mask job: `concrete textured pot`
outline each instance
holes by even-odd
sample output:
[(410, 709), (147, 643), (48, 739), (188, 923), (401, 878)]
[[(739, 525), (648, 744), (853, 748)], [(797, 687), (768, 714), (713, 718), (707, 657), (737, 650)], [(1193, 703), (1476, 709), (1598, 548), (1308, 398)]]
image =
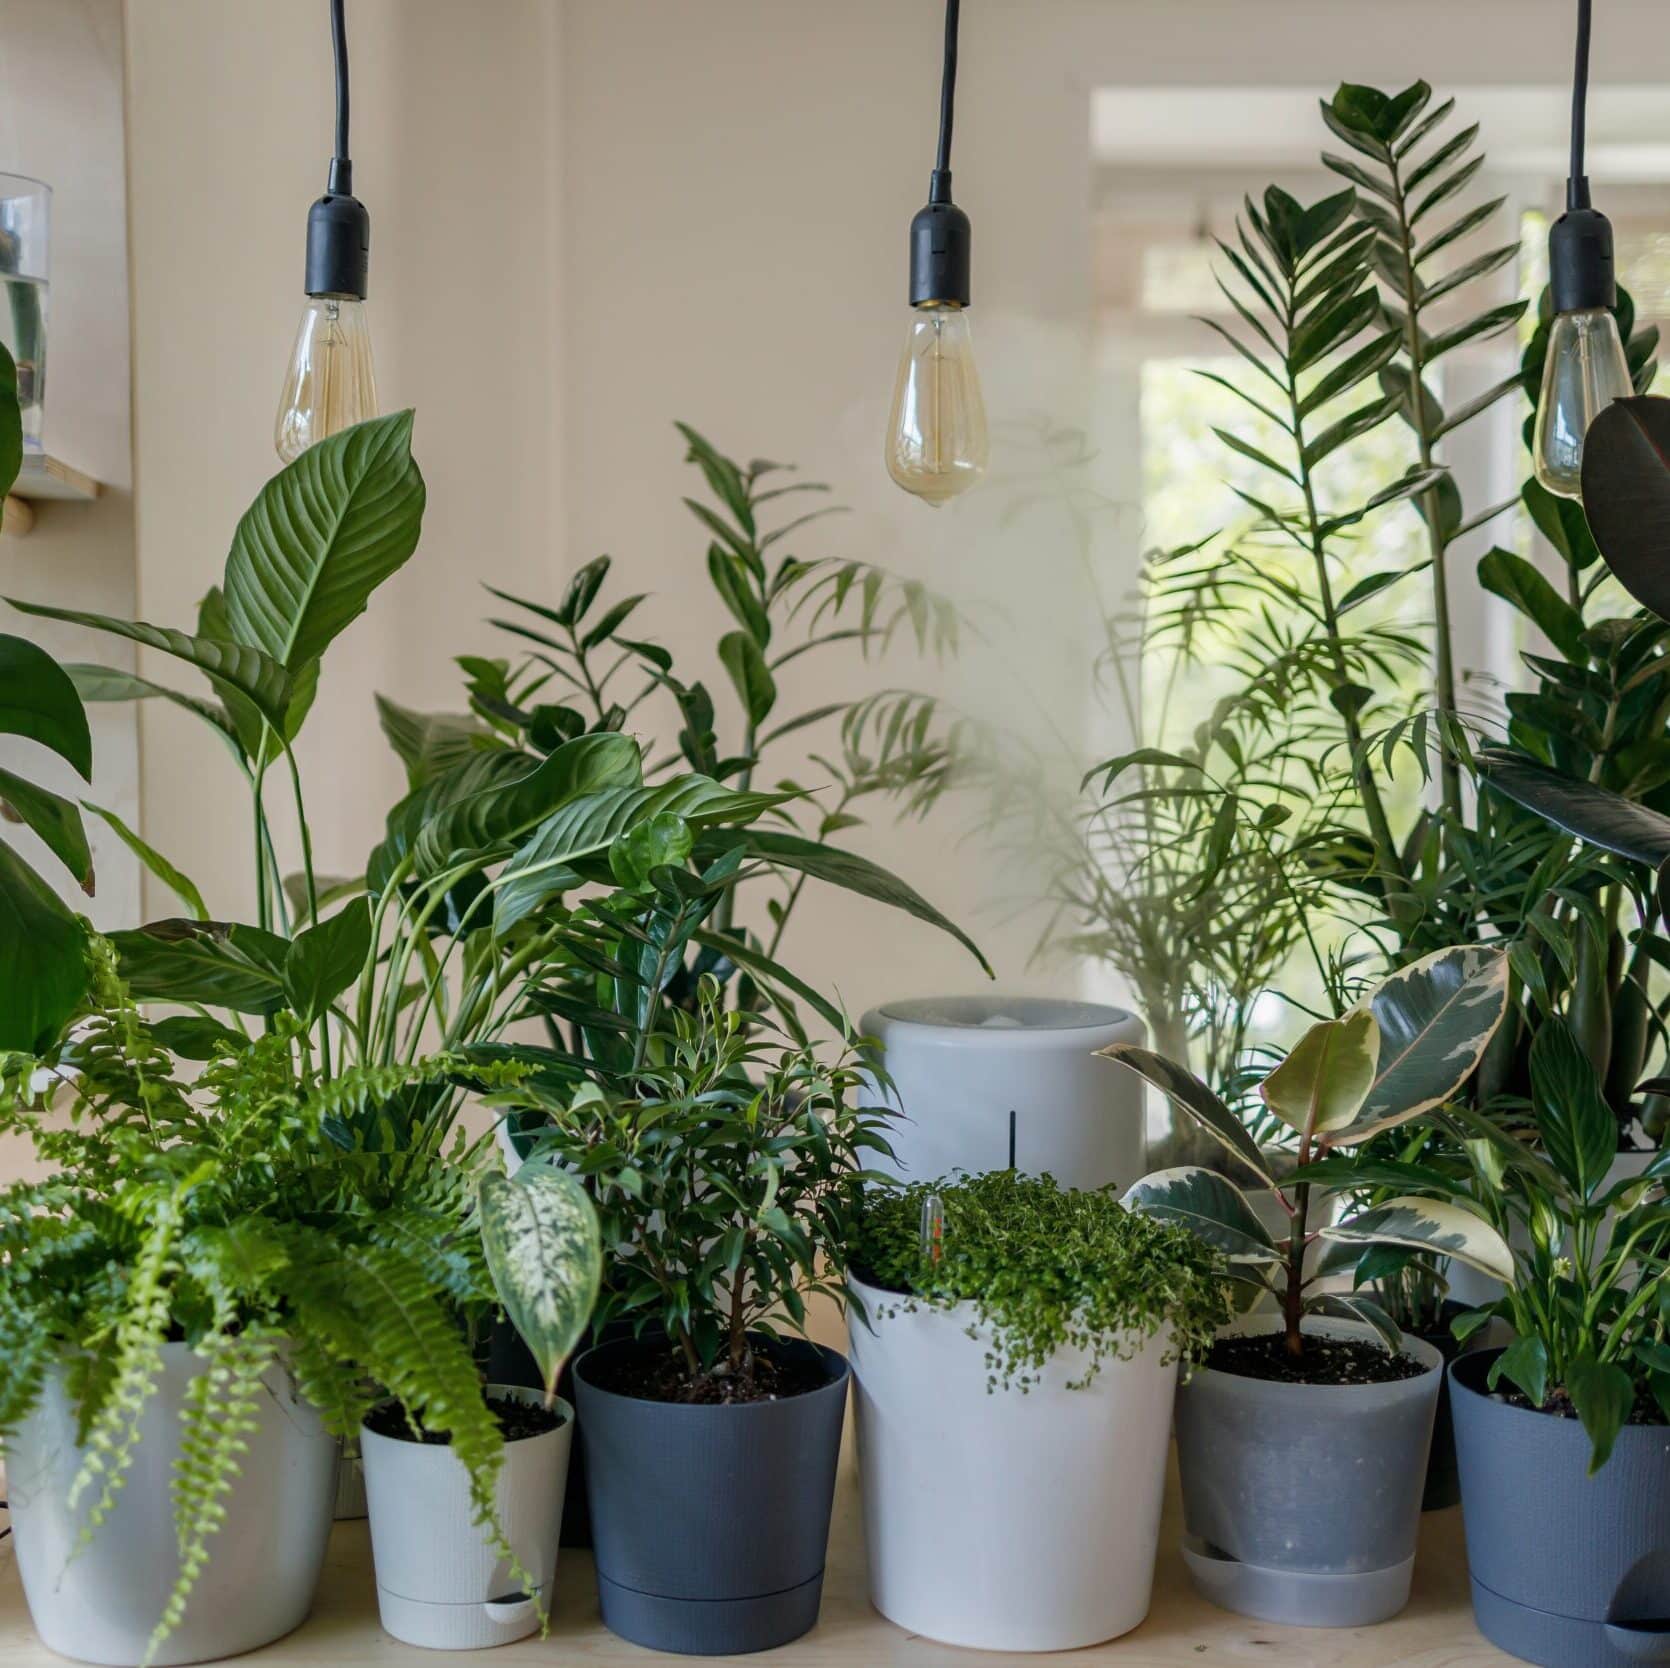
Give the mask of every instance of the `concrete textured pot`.
[(1143, 1086), (1137, 1075), (1094, 1057), (1096, 1050), (1115, 1042), (1142, 1042), (1141, 1020), (1123, 1010), (1083, 1002), (982, 996), (896, 1001), (865, 1014), (861, 1030), (881, 1040), (894, 1090), (888, 1101), (904, 1114), (887, 1133), (896, 1160), (875, 1159), (878, 1168), (895, 1169), (907, 1181), (933, 1179), (959, 1169), (977, 1173), (1009, 1166), (1011, 1115), (1015, 1139), (1014, 1164), (1026, 1173), (1050, 1173), (1063, 1187), (1087, 1189), (1111, 1186), (1122, 1191), (1145, 1172)]
[(1062, 1351), (1027, 1390), (988, 1391), (987, 1333), (976, 1327), (973, 1305), (906, 1310), (900, 1297), (852, 1282), (869, 1322), (853, 1312), (849, 1327), (871, 1599), (882, 1615), (913, 1634), (975, 1650), (1062, 1651), (1096, 1644), (1135, 1628), (1146, 1616), (1151, 1594), (1177, 1365), (1164, 1360), (1168, 1338), (1143, 1341), (1128, 1361), (1107, 1361), (1084, 1389), (1067, 1388), (1089, 1365), (1081, 1351)]
[[(1335, 1386), (1275, 1383), (1208, 1369), (1197, 1369), (1177, 1393), (1176, 1430), (1185, 1522), (1185, 1560), (1198, 1591), (1225, 1608), (1268, 1621), (1321, 1626), (1360, 1626), (1387, 1619), (1402, 1609), (1408, 1598), (1430, 1438), (1441, 1380), (1442, 1359), (1433, 1347), (1406, 1336), (1405, 1349), (1428, 1368), (1419, 1376), (1383, 1384)], [(1371, 1329), (1351, 1322), (1307, 1318), (1307, 1335), (1372, 1340)], [(1254, 1316), (1229, 1329), (1233, 1335), (1277, 1330), (1268, 1317)]]
[[(7, 1446), (7, 1490), (18, 1566), (34, 1626), (44, 1644), (60, 1655), (105, 1665), (140, 1663), (179, 1570), (171, 1490), (187, 1389), (208, 1367), (185, 1343), (167, 1343), (157, 1391), (145, 1404), (130, 1468), (110, 1514), (85, 1546), (78, 1546), (91, 1498), (70, 1509), (66, 1497), (85, 1454), (75, 1441), (76, 1420), (61, 1368), (49, 1374), (40, 1402)], [(308, 1615), (326, 1549), (335, 1498), (339, 1445), (281, 1365), (271, 1365), (235, 1482), (182, 1622), (154, 1657), (158, 1668), (235, 1656), (267, 1644), (296, 1628)]]
[[(538, 1606), (550, 1609), (558, 1554), (563, 1496), (574, 1426), (573, 1408), (559, 1399), (560, 1427), (508, 1443), (497, 1481), (496, 1517), (521, 1566), (540, 1582), (534, 1595), (524, 1591), (481, 1527), (473, 1523), (467, 1472), (449, 1446), (401, 1440), (362, 1427), (360, 1437), (366, 1482), (380, 1619), (386, 1632), (405, 1643), (435, 1649), (466, 1650), (510, 1643), (538, 1630)], [(541, 1401), (541, 1393), (526, 1388), (490, 1385), (488, 1394), (529, 1403)]]
[(773, 1400), (733, 1405), (697, 1405), (646, 1400), (602, 1389), (592, 1375), (618, 1353), (641, 1347), (630, 1342), (601, 1345), (578, 1359), (575, 1374), (581, 1441), (584, 1449), (602, 1621), (632, 1643), (684, 1655), (726, 1655), (765, 1650), (797, 1638), (814, 1626), (820, 1605), (835, 1476), (849, 1375), (846, 1359), (831, 1350), (798, 1341), (778, 1346), (793, 1355), (814, 1354), (829, 1375), (822, 1388)]
[(1670, 1663), (1670, 1426), (1625, 1426), (1605, 1467), (1588, 1477), (1590, 1443), (1579, 1422), (1509, 1405), (1487, 1393), (1487, 1373), (1500, 1350), (1465, 1354), (1449, 1368), (1474, 1612), (1481, 1633), (1509, 1654), (1552, 1668), (1625, 1668), (1634, 1663)]

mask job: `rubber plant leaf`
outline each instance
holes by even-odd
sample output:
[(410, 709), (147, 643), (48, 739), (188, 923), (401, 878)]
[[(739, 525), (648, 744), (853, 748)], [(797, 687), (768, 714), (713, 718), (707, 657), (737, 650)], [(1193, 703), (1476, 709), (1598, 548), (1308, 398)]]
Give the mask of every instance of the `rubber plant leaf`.
[(1282, 1257), (1242, 1191), (1220, 1173), (1201, 1166), (1182, 1166), (1152, 1173), (1133, 1184), (1123, 1198), (1127, 1208), (1186, 1227), (1199, 1238), (1223, 1251), (1233, 1263), (1279, 1263)]
[(1115, 1043), (1097, 1051), (1098, 1056), (1132, 1069), (1268, 1184), (1275, 1185), (1266, 1159), (1248, 1130), (1229, 1107), (1202, 1080), (1167, 1058), (1133, 1043)]
[(1283, 1062), (1260, 1085), (1260, 1095), (1272, 1113), (1304, 1137), (1314, 1139), (1351, 1126), (1374, 1084), (1380, 1044), (1378, 1028), (1371, 1011), (1358, 1009), (1338, 1019), (1322, 1021), (1310, 1027)]
[(1477, 1213), (1460, 1204), (1414, 1196), (1399, 1196), (1320, 1231), (1324, 1239), (1351, 1244), (1389, 1244), (1421, 1250), (1459, 1261), (1499, 1281), (1511, 1282), (1514, 1272), (1513, 1254), (1502, 1236)]
[(553, 1399), (560, 1369), (587, 1326), (600, 1288), (602, 1256), (600, 1231), (595, 1209), (580, 1183), (569, 1172), (537, 1162), (523, 1165), (513, 1177), (490, 1173), (482, 1177), (479, 1189), (481, 1234), (487, 1265), (505, 1312), (540, 1367), (548, 1404)]
[(82, 700), (71, 677), (48, 652), (26, 639), (0, 633), (0, 734), (15, 735), (41, 743), (66, 761), (85, 780), (92, 780), (92, 749), (88, 723)]
[(1656, 397), (1630, 397), (1613, 402), (1596, 416), (1583, 437), (1582, 499), (1591, 532), (1610, 571), (1637, 601), (1663, 619), (1670, 619), (1670, 400)]

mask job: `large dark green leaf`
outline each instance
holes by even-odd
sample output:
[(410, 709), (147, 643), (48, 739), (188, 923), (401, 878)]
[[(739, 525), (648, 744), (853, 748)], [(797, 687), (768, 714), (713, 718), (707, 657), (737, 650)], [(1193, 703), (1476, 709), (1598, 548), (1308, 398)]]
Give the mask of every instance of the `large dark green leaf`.
[[(243, 754), (254, 763), (265, 757), (269, 764), (281, 754), (281, 740), (295, 740), (316, 697), (321, 665), (317, 659), (302, 665), (293, 675), (280, 737), (266, 730), (259, 711), (240, 695), (223, 691), (230, 724)], [(199, 601), (196, 628), (197, 636), (230, 645), (239, 641), (231, 623), (223, 590), (213, 585)]]
[(1563, 1017), (1544, 1018), (1533, 1039), (1529, 1057), (1533, 1109), (1544, 1148), (1555, 1169), (1586, 1200), (1591, 1199), (1603, 1184), (1618, 1150), (1619, 1132), (1617, 1121), (1606, 1103), (1596, 1071)]
[(46, 883), (8, 846), (0, 843), (0, 1049), (38, 1052), (54, 1041), (85, 995), (88, 982), (84, 928)]
[(703, 842), (723, 851), (742, 846), (746, 854), (897, 908), (953, 936), (970, 952), (989, 977), (995, 976), (976, 942), (900, 878), (856, 854), (795, 835), (753, 828), (747, 830), (715, 832)]
[(1635, 397), (1616, 401), (1594, 418), (1584, 438), (1582, 472), (1583, 505), (1592, 534), (1610, 570), (1635, 599), (1663, 619), (1670, 619), (1670, 400), (1654, 397)]
[(1565, 1385), (1591, 1444), (1589, 1475), (1594, 1475), (1609, 1459), (1619, 1433), (1630, 1417), (1634, 1402), (1634, 1387), (1628, 1373), (1616, 1364), (1583, 1359), (1574, 1362), (1567, 1368)]
[(282, 937), (249, 925), (173, 919), (152, 923), (140, 929), (113, 933), (109, 939), (117, 951), (121, 973), (135, 999), (200, 1003), (255, 1015), (273, 1014), (285, 1004), (283, 969), (289, 946)]
[(3, 513), (4, 501), (21, 470), (22, 458), (22, 429), (16, 364), (4, 343), (0, 341), (0, 513)]
[(526, 777), (540, 762), (537, 756), (517, 750), (507, 749), (474, 753), (459, 765), (438, 775), (397, 802), (385, 820), (385, 837), (367, 857), (365, 882), (373, 898), (381, 895), (400, 861), (409, 856), (423, 826), (448, 806), (458, 804), (491, 786), (508, 784)]
[(355, 899), (335, 915), (297, 934), (289, 946), (282, 972), (284, 990), (292, 1009), (309, 1025), (329, 1010), (332, 1001), (358, 979), (371, 949), (371, 919), (368, 901), (362, 896)]
[(413, 413), (406, 411), (353, 426), (314, 445), (268, 481), (239, 524), (226, 565), (225, 596), (229, 622), (239, 641), (258, 648), (293, 673), (319, 658), (333, 639), (364, 610), (371, 593), (409, 558), (418, 541), (425, 498), (424, 480), (410, 454)]
[(584, 735), (560, 746), (525, 776), (488, 788), (446, 807), (423, 826), (413, 847), (414, 867), (419, 876), (436, 874), (462, 860), (506, 855), (508, 846), (570, 801), (611, 788), (636, 789), (641, 783), (641, 760), (637, 741), (618, 732)]
[(1350, 1145), (1436, 1107), (1455, 1094), (1476, 1069), (1505, 1014), (1508, 1000), (1508, 957), (1502, 950), (1475, 946), (1439, 951), (1396, 972), (1375, 991), (1369, 1004), (1381, 1036), (1375, 1078), (1354, 1121), (1330, 1137), (1335, 1144)]
[(1235, 1263), (1276, 1263), (1282, 1260), (1269, 1234), (1240, 1190), (1218, 1172), (1199, 1166), (1183, 1166), (1151, 1173), (1134, 1184), (1123, 1197), (1126, 1205), (1145, 1214), (1182, 1225), (1223, 1252)]
[(1489, 748), (1478, 751), (1477, 759), (1482, 778), (1493, 789), (1540, 816), (1562, 830), (1614, 854), (1656, 867), (1670, 859), (1670, 818), (1601, 787), (1571, 778), (1504, 749)]
[(141, 622), (131, 622), (91, 613), (10, 599), (13, 606), (28, 614), (55, 619), (120, 636), (198, 667), (224, 696), (244, 696), (275, 729), (283, 730), (295, 684), (285, 668), (257, 648), (210, 639)]
[(92, 758), (90, 733), (82, 701), (69, 674), (45, 650), (23, 638), (0, 633), (0, 733), (17, 735), (39, 742), (66, 760), (86, 780), (91, 780)]
[(94, 874), (90, 850), (78, 807), (72, 802), (11, 772), (0, 768), (0, 816), (29, 827), (70, 872), (78, 887), (90, 897), (94, 891)]
[(1539, 570), (1517, 554), (1498, 547), (1493, 549), (1479, 562), (1478, 573), (1481, 586), (1504, 599), (1534, 623), (1565, 658), (1579, 665), (1588, 662), (1584, 640), (1584, 623), (1580, 612), (1559, 595)]
[(1265, 1181), (1274, 1184), (1264, 1156), (1243, 1123), (1207, 1085), (1183, 1067), (1158, 1054), (1134, 1044), (1116, 1043), (1098, 1051), (1099, 1056), (1133, 1069)]
[(693, 829), (712, 828), (722, 823), (747, 821), (792, 798), (792, 793), (761, 793), (736, 791), (705, 777), (692, 775), (655, 786), (614, 787), (583, 795), (560, 807), (542, 822), (495, 881), (495, 929), (503, 933), (551, 896), (575, 884), (571, 863), (609, 849), (619, 837), (637, 825), (667, 814), (679, 816)]

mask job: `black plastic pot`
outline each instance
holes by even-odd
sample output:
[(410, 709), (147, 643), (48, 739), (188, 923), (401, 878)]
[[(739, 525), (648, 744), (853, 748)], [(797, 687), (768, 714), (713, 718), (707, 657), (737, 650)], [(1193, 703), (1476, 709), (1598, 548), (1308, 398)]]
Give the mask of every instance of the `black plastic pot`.
[(778, 1346), (789, 1354), (815, 1354), (829, 1373), (827, 1385), (804, 1394), (732, 1406), (654, 1402), (601, 1389), (591, 1376), (611, 1355), (643, 1347), (619, 1342), (602, 1345), (578, 1359), (575, 1372), (579, 1432), (585, 1456), (602, 1621), (617, 1635), (652, 1649), (688, 1655), (740, 1654), (772, 1648), (801, 1636), (816, 1623), (820, 1603), (835, 1476), (849, 1375), (846, 1360), (834, 1351), (798, 1341)]
[(1501, 1350), (1464, 1353), (1449, 1370), (1474, 1610), (1479, 1630), (1503, 1651), (1550, 1668), (1624, 1668), (1637, 1663), (1670, 1663), (1670, 1426), (1629, 1426), (1621, 1431), (1609, 1462), (1593, 1477), (1587, 1476), (1590, 1444), (1578, 1421), (1513, 1406), (1488, 1395), (1487, 1370)]

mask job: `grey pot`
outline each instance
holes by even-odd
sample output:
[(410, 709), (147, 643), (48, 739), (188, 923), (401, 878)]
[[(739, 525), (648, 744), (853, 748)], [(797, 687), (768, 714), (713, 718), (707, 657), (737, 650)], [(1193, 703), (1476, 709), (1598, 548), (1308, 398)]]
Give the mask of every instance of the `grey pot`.
[[(1196, 1370), (1177, 1394), (1176, 1431), (1185, 1521), (1185, 1560), (1198, 1591), (1222, 1607), (1264, 1620), (1300, 1625), (1359, 1626), (1387, 1619), (1402, 1609), (1408, 1598), (1430, 1438), (1441, 1380), (1441, 1357), (1431, 1346), (1406, 1336), (1405, 1348), (1429, 1368), (1417, 1377), (1376, 1385), (1327, 1386), (1274, 1383), (1207, 1369)], [(1354, 1323), (1318, 1319), (1305, 1322), (1307, 1334), (1372, 1339), (1370, 1329)], [(1268, 1317), (1251, 1317), (1230, 1330), (1239, 1333), (1276, 1331)]]
[(575, 1370), (579, 1433), (586, 1457), (588, 1494), (602, 1619), (612, 1631), (638, 1645), (686, 1655), (742, 1654), (776, 1647), (804, 1634), (817, 1622), (849, 1370), (836, 1351), (797, 1341), (780, 1346), (788, 1352), (813, 1352), (828, 1369), (828, 1384), (805, 1394), (734, 1406), (672, 1404), (645, 1400), (600, 1389), (590, 1376), (601, 1361), (639, 1346), (627, 1342), (602, 1345), (580, 1358)]
[[(179, 1570), (171, 1489), (182, 1436), (181, 1414), (189, 1386), (207, 1366), (185, 1343), (167, 1343), (156, 1393), (146, 1401), (130, 1469), (109, 1515), (84, 1547), (79, 1542), (91, 1501), (84, 1497), (72, 1511), (66, 1497), (85, 1454), (75, 1441), (76, 1420), (61, 1368), (50, 1373), (40, 1401), (7, 1446), (7, 1486), (18, 1566), (33, 1622), (42, 1642), (60, 1655), (103, 1664), (126, 1665), (140, 1662)], [(220, 1530), (210, 1539), (207, 1559), (180, 1624), (153, 1659), (158, 1668), (235, 1656), (266, 1644), (300, 1625), (309, 1611), (331, 1528), (340, 1447), (282, 1367), (271, 1365)]]
[(1449, 1369), (1474, 1609), (1480, 1631), (1503, 1651), (1550, 1668), (1624, 1668), (1633, 1663), (1670, 1663), (1670, 1426), (1624, 1427), (1608, 1462), (1593, 1478), (1587, 1475), (1590, 1444), (1578, 1421), (1518, 1408), (1490, 1397), (1485, 1387), (1488, 1370), (1500, 1350), (1464, 1355)]

